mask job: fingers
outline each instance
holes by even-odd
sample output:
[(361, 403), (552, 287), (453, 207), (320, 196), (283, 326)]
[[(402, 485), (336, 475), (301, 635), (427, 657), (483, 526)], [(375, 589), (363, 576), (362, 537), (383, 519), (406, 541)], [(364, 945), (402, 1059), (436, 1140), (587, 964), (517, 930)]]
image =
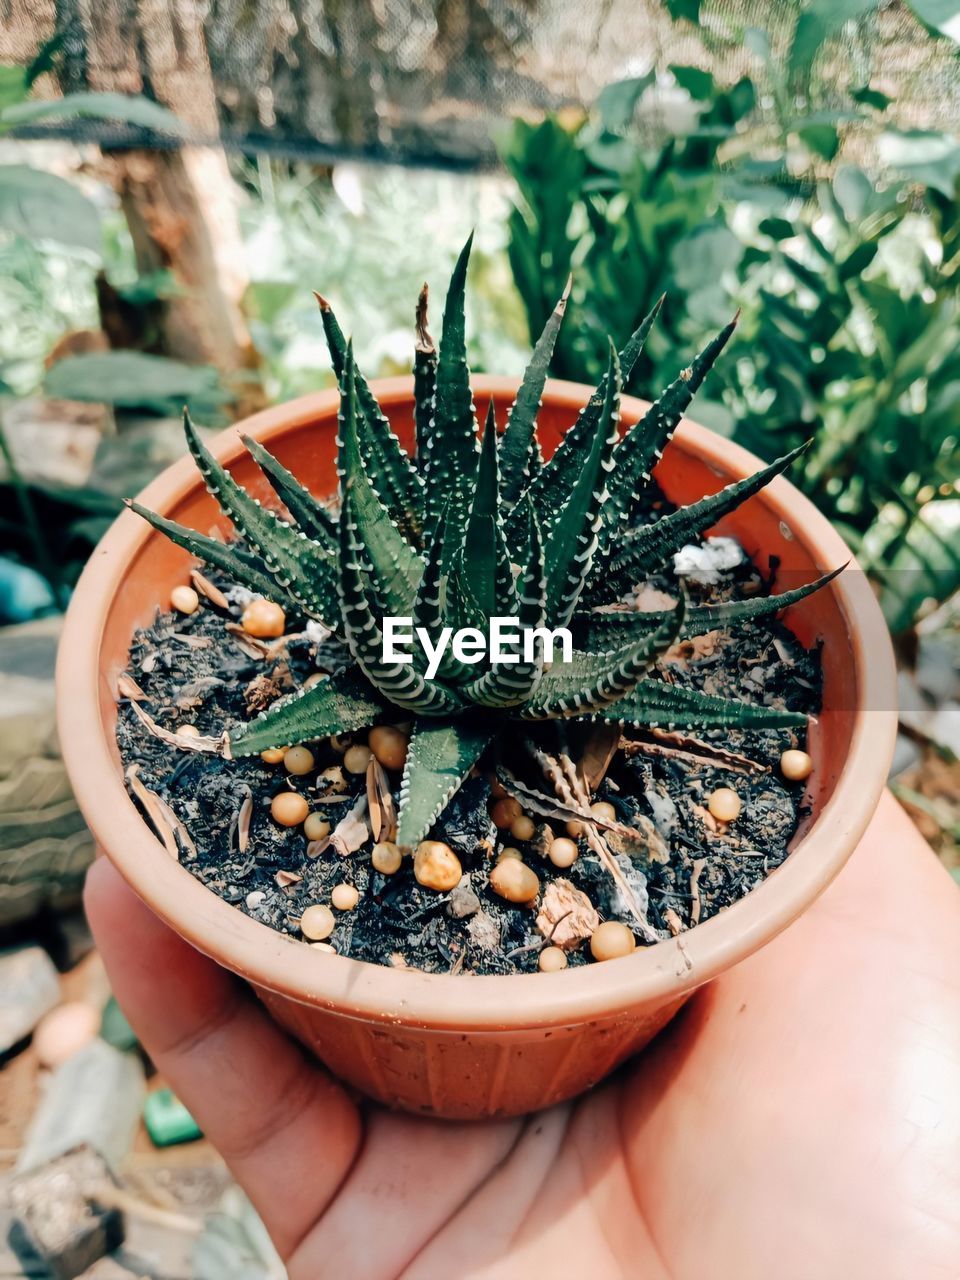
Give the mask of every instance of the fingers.
[(321, 1068), (310, 1065), (296, 1046), (269, 1019), (242, 985), (171, 932), (133, 893), (103, 857), (89, 871), (85, 893), (86, 911), (116, 997), (150, 1056), (225, 1160), (257, 1209), (281, 1254), (288, 1257), (329, 1203), (352, 1166), (361, 1142), (360, 1117), (342, 1089)]
[[(731, 1260), (730, 1274), (799, 1276), (944, 1277), (954, 1274), (960, 1250), (960, 1185), (956, 1161), (960, 1132), (960, 1007), (955, 975), (960, 971), (960, 895), (893, 799), (886, 795), (866, 836), (835, 884), (788, 931), (704, 990), (644, 1059), (632, 1082), (629, 1109), (629, 1147), (646, 1211), (659, 1239), (668, 1242), (678, 1275), (696, 1275), (704, 1252)], [(690, 1202), (708, 1206), (692, 1239), (688, 1229)], [(652, 1152), (659, 1153), (656, 1177), (646, 1177)], [(695, 1160), (684, 1135), (698, 1134)]]

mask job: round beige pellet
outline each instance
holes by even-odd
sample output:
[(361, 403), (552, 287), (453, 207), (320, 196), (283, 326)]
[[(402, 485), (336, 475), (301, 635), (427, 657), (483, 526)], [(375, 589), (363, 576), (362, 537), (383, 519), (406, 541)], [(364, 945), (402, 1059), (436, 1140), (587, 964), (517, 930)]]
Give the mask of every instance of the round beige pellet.
[(590, 813), (596, 817), (608, 822), (616, 821), (616, 811), (613, 805), (609, 802), (599, 801), (590, 805)]
[(339, 911), (348, 911), (356, 908), (360, 895), (358, 889), (353, 885), (345, 883), (335, 885), (331, 893), (331, 905)]
[(343, 757), (344, 766), (351, 774), (362, 774), (366, 771), (371, 755), (370, 747), (357, 743), (346, 750)]
[(636, 949), (636, 940), (631, 930), (624, 924), (614, 921), (607, 921), (600, 924), (592, 934), (590, 940), (590, 948), (593, 958), (598, 961), (605, 961), (629, 955)]
[(511, 835), (515, 838), (522, 841), (529, 841), (533, 836), (535, 832), (535, 822), (528, 816), (523, 814), (511, 824), (510, 831)]
[(579, 855), (579, 848), (575, 841), (566, 837), (557, 837), (550, 845), (547, 851), (547, 855), (552, 864), (559, 868), (568, 868), (573, 865)]
[(241, 627), (249, 635), (260, 639), (277, 638), (284, 634), (286, 623), (284, 610), (278, 605), (261, 597), (251, 601), (245, 608), (241, 617)]
[(313, 949), (330, 954), (337, 954), (336, 949), (330, 944), (323, 941), (311, 942), (308, 945)]
[(335, 927), (335, 918), (331, 909), (323, 904), (313, 904), (304, 910), (300, 923), (300, 927), (304, 936), (311, 941), (323, 941), (331, 935)]
[(489, 883), (494, 892), (508, 901), (518, 904), (525, 904), (533, 901), (540, 892), (540, 881), (535, 872), (523, 862), (513, 858), (509, 858), (498, 862), (490, 872)]
[(813, 760), (807, 752), (797, 749), (788, 749), (782, 753), (780, 760), (780, 767), (782, 775), (788, 780), (797, 782), (806, 780), (813, 770)]
[(176, 736), (183, 738), (195, 738), (200, 736), (199, 729), (194, 724), (186, 723), (179, 726), (176, 730)]
[(353, 742), (353, 738), (352, 734), (346, 734), (344, 735), (331, 735), (329, 740), (331, 748), (338, 754), (343, 755)]
[(286, 748), (269, 748), (260, 753), (260, 757), (263, 762), (270, 764), (278, 764), (282, 762), (286, 753)]
[(288, 791), (278, 793), (271, 802), (271, 814), (274, 820), (281, 825), (291, 827), (296, 826), (304, 822), (309, 812), (309, 805), (306, 799), (297, 793)]
[(368, 738), (369, 748), (382, 766), (387, 769), (398, 771), (404, 767), (408, 748), (408, 736), (392, 726), (376, 726), (369, 731)]
[(540, 972), (555, 972), (565, 969), (569, 963), (566, 953), (558, 946), (547, 946), (539, 953), (538, 965)]
[(522, 809), (519, 803), (514, 797), (507, 796), (496, 801), (491, 810), (490, 816), (496, 827), (502, 830), (509, 829), (516, 820), (522, 816)]
[(424, 887), (443, 892), (449, 891), (456, 887), (462, 876), (462, 866), (454, 851), (444, 842), (430, 840), (421, 842), (414, 855), (414, 874), (417, 881)]
[(303, 684), (303, 689), (308, 690), (312, 688), (325, 678), (325, 673), (321, 672), (315, 672), (306, 678)]
[(40, 1064), (48, 1068), (58, 1067), (95, 1038), (99, 1031), (100, 1013), (90, 1005), (78, 1001), (63, 1004), (49, 1012), (39, 1023), (33, 1034), (33, 1046)]
[(325, 839), (330, 831), (330, 823), (318, 812), (310, 812), (304, 822), (304, 833), (307, 839), (312, 842)]
[(288, 749), (283, 756), (283, 763), (287, 772), (295, 776), (303, 776), (310, 772), (315, 766), (315, 758), (313, 754), (308, 748), (301, 746), (295, 746)]
[(708, 799), (707, 806), (710, 813), (717, 821), (728, 823), (734, 821), (739, 815), (742, 809), (742, 803), (738, 794), (730, 788), (723, 787), (712, 792)]
[(399, 846), (392, 842), (381, 842), (374, 845), (371, 855), (371, 863), (375, 870), (384, 875), (393, 875), (399, 870), (402, 863), (402, 854)]
[(582, 821), (573, 819), (566, 822), (565, 827), (568, 836), (575, 840), (583, 835), (586, 827)]
[(173, 609), (184, 615), (190, 615), (196, 612), (199, 607), (200, 602), (198, 593), (191, 587), (186, 585), (179, 585), (172, 590), (170, 596), (170, 602)]
[(523, 861), (523, 854), (518, 848), (511, 846), (505, 846), (499, 852), (497, 856), (497, 862), (509, 859), (513, 859)]

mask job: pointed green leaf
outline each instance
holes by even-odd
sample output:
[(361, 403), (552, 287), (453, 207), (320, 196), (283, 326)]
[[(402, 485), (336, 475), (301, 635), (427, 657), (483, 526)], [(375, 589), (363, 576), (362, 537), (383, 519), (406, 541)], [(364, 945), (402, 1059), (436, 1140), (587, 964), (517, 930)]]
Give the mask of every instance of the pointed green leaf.
[[(536, 637), (533, 660), (527, 662), (521, 657), (516, 663), (494, 663), (489, 670), (466, 686), (462, 693), (470, 701), (486, 707), (504, 707), (521, 705), (532, 697), (542, 678), (544, 658), (543, 638)], [(521, 632), (543, 627), (546, 622), (546, 579), (544, 563), (544, 550), (538, 526), (529, 503), (527, 509), (530, 525), (530, 535), (527, 566), (520, 579), (518, 619)]]
[(601, 655), (603, 664), (600, 676), (588, 671), (591, 664), (579, 663), (557, 664), (542, 679), (535, 698), (523, 708), (521, 714), (524, 719), (547, 719), (588, 715), (627, 697), (651, 668), (658, 658), (676, 639), (683, 619), (684, 603), (682, 598), (676, 609), (653, 631), (613, 654)]
[(422, 559), (400, 533), (370, 481), (357, 433), (359, 418), (356, 395), (356, 369), (349, 344), (346, 355), (339, 416), (338, 467), (342, 487), (349, 486), (351, 500), (359, 531), (359, 540), (371, 565), (376, 592), (386, 611), (397, 616), (405, 616), (409, 613), (423, 570)]
[[(735, 627), (743, 623), (774, 615), (798, 603), (830, 583), (843, 570), (843, 565), (808, 584), (782, 593), (756, 598), (729, 601), (721, 604), (688, 608), (681, 632), (684, 636), (703, 635), (712, 630)], [(611, 649), (627, 642), (628, 638), (658, 626), (669, 613), (665, 610), (642, 611), (625, 610), (609, 611), (596, 609), (579, 612), (574, 619), (577, 641), (590, 651)]]
[(583, 585), (589, 575), (597, 543), (596, 532), (606, 495), (611, 460), (618, 437), (620, 394), (620, 364), (616, 353), (611, 344), (610, 363), (604, 380), (606, 387), (604, 403), (594, 428), (594, 436), (590, 451), (574, 481), (568, 500), (554, 518), (546, 545), (545, 560), (547, 579), (548, 616), (553, 626), (565, 626), (576, 608)]
[(285, 523), (245, 492), (205, 446), (186, 411), (183, 420), (188, 446), (205, 481), (207, 489), (234, 523), (238, 533), (262, 558), (268, 570), (280, 586), (296, 599), (307, 612), (316, 615), (331, 627), (337, 614), (334, 556), (302, 532)]
[[(428, 633), (432, 642), (436, 644), (447, 621), (443, 606), (444, 592), (444, 581), (446, 510), (432, 538), (428, 538), (426, 562), (413, 607), (413, 627), (423, 627)], [(442, 656), (437, 674), (442, 681), (456, 683), (473, 677), (473, 669), (455, 658), (449, 644)], [(421, 654), (421, 665), (425, 660), (425, 655)]]
[(343, 498), (340, 522), (341, 539), (339, 587), (343, 632), (352, 655), (373, 686), (395, 705), (428, 717), (446, 714), (461, 706), (460, 699), (441, 683), (424, 678), (412, 662), (389, 661), (384, 658), (384, 637), (379, 618), (379, 605), (372, 602), (368, 588), (349, 481)]
[[(358, 411), (357, 432), (359, 449), (364, 459), (371, 485), (405, 537), (414, 545), (418, 545), (423, 531), (423, 482), (413, 462), (401, 446), (362, 373), (355, 367), (355, 380)], [(321, 295), (316, 294), (333, 367), (338, 380), (342, 385), (348, 344), (330, 305)]]
[(488, 722), (464, 718), (416, 722), (409, 746), (401, 784), (397, 843), (407, 847), (415, 847), (426, 835), (493, 737), (493, 726)]
[[(178, 545), (205, 563), (221, 570), (241, 585), (277, 603), (296, 603), (269, 573), (263, 563), (237, 545), (229, 545), (160, 516), (134, 501), (128, 501), (129, 508)], [(335, 619), (339, 623), (339, 610)]]
[(250, 756), (272, 748), (317, 740), (330, 735), (352, 732), (375, 724), (388, 708), (386, 702), (354, 666), (323, 678), (312, 686), (280, 699), (246, 725), (232, 731), (229, 736), (232, 755), (236, 757)]
[(611, 563), (593, 568), (598, 581), (590, 593), (591, 600), (601, 603), (615, 600), (648, 575), (668, 565), (674, 553), (703, 534), (720, 520), (762, 489), (774, 478), (784, 472), (809, 446), (807, 442), (750, 476), (726, 486), (720, 491), (628, 532), (619, 543), (619, 548)]
[(807, 714), (788, 711), (707, 695), (699, 691), (651, 678), (640, 681), (629, 696), (604, 708), (591, 718), (628, 723), (640, 727), (703, 729), (720, 728), (755, 729), (770, 728), (804, 728), (808, 720)]
[[(552, 457), (531, 481), (526, 491), (546, 537), (579, 475), (593, 445), (609, 388), (609, 369), (574, 424), (565, 434)], [(627, 382), (643, 349), (645, 341), (663, 302), (662, 297), (641, 323), (619, 354), (623, 382)], [(513, 548), (523, 533), (522, 519), (515, 510), (507, 524), (507, 543)]]
[(337, 522), (325, 505), (311, 494), (279, 460), (257, 441), (249, 436), (243, 434), (242, 439), (245, 446), (269, 479), (273, 488), (288, 510), (300, 530), (330, 551), (337, 545)]
[(435, 412), (435, 397), (437, 362), (436, 348), (428, 327), (428, 285), (424, 283), (418, 299), (416, 314), (416, 334), (413, 376), (414, 384), (416, 455), (416, 464), (422, 472), (424, 459), (424, 444), (430, 437), (431, 425)]
[(503, 478), (502, 493), (504, 501), (512, 506), (543, 464), (536, 434), (536, 423), (546, 378), (569, 295), (571, 283), (568, 279), (564, 293), (546, 323), (524, 374), (508, 418), (508, 423), (501, 442), (500, 453)]
[(478, 455), (477, 428), (466, 357), (464, 302), (467, 268), (472, 241), (472, 234), (460, 254), (449, 285), (443, 317), (436, 375), (434, 415), (426, 435), (421, 441), (423, 474), (426, 485), (425, 511), (427, 527), (434, 524), (441, 509), (449, 498), (451, 513), (464, 524), (472, 495)]
[(734, 331), (737, 321), (736, 317), (704, 349), (620, 441), (614, 455), (615, 467), (610, 481), (608, 502), (605, 506), (600, 534), (601, 551), (613, 546), (635, 508), (638, 495), (649, 479), (655, 466), (691, 401)]

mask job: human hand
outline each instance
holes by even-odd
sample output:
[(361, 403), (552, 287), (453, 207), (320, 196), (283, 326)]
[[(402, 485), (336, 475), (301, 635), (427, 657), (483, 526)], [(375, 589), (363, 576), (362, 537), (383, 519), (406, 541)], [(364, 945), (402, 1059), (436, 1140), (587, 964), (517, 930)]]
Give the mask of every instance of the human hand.
[(147, 1051), (225, 1159), (259, 1211), (294, 1280), (393, 1280), (580, 1278), (599, 1280), (957, 1280), (960, 1270), (960, 895), (895, 802), (886, 794), (862, 843), (838, 879), (804, 917), (766, 948), (697, 994), (651, 1048), (580, 1101), (523, 1119), (474, 1124), (426, 1120), (360, 1106), (276, 1027), (242, 985), (180, 940), (145, 908), (103, 858), (89, 872), (85, 905), (115, 992)]

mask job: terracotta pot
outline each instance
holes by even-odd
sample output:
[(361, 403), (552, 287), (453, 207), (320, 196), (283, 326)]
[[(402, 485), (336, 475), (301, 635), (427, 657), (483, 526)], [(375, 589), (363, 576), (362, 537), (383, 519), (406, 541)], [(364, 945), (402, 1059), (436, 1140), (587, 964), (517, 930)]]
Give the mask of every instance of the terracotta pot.
[[(125, 512), (103, 539), (82, 576), (68, 614), (57, 670), (62, 751), (83, 812), (99, 845), (142, 899), (182, 937), (251, 984), (275, 1017), (340, 1077), (390, 1106), (447, 1117), (468, 1118), (529, 1112), (577, 1095), (645, 1045), (695, 989), (752, 953), (790, 924), (831, 881), (854, 848), (877, 804), (892, 754), (895, 731), (893, 658), (886, 628), (867, 582), (854, 567), (791, 613), (787, 621), (806, 645), (822, 639), (826, 706), (812, 732), (811, 816), (805, 819), (785, 863), (747, 897), (686, 934), (618, 960), (551, 974), (492, 977), (434, 975), (396, 970), (321, 953), (255, 922), (217, 897), (165, 853), (126, 794), (114, 735), (116, 687), (135, 629), (151, 622), (173, 585), (185, 579), (189, 558), (140, 519)], [(778, 556), (792, 586), (849, 560), (849, 551), (825, 519), (782, 477), (722, 524), (756, 557)], [(333, 493), (337, 394), (330, 390), (258, 414), (242, 424), (318, 494)], [(658, 479), (673, 500), (692, 500), (758, 468), (758, 459), (700, 426), (684, 421), (658, 469)], [(228, 527), (206, 492), (191, 460), (169, 467), (140, 497), (147, 506), (203, 531)], [(590, 393), (586, 387), (554, 381), (545, 392), (539, 432), (549, 453)], [(271, 494), (233, 427), (218, 437), (213, 449), (251, 491), (266, 500)], [(392, 378), (374, 388), (403, 441), (412, 437), (412, 381)], [(473, 381), (478, 404), (493, 396), (502, 415), (516, 393), (514, 380), (479, 376)], [(623, 422), (633, 423), (647, 407), (639, 399), (624, 398)]]

